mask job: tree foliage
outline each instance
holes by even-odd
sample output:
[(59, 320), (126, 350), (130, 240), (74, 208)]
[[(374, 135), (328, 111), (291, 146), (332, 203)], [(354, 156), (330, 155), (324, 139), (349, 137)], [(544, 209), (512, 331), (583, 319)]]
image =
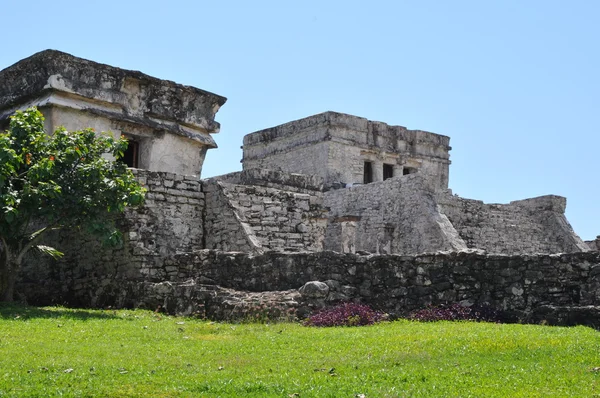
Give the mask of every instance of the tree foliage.
[(53, 229), (76, 227), (83, 227), (104, 238), (107, 243), (117, 244), (120, 240), (120, 235), (114, 224), (114, 215), (122, 212), (128, 206), (136, 206), (143, 202), (144, 190), (124, 163), (119, 161), (127, 147), (127, 141), (123, 139), (115, 140), (108, 134), (97, 135), (92, 129), (70, 132), (61, 127), (51, 135), (45, 134), (42, 115), (35, 107), (12, 115), (8, 130), (0, 135), (0, 226), (0, 301), (12, 301), (14, 283), (25, 254), (32, 248), (56, 257), (62, 255), (57, 249), (38, 244), (45, 233)]

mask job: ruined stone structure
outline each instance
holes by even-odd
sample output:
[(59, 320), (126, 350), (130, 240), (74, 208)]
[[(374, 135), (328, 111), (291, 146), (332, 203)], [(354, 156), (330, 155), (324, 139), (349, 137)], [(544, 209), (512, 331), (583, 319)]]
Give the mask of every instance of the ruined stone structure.
[[(73, 130), (89, 126), (130, 137), (133, 172), (149, 191), (143, 207), (127, 210), (121, 222), (126, 244), (118, 248), (108, 248), (78, 231), (59, 231), (47, 242), (66, 251), (63, 260), (31, 259), (19, 283), (26, 299), (37, 304), (54, 302), (88, 306), (163, 306), (170, 311), (190, 314), (201, 308), (211, 317), (226, 318), (240, 308), (259, 300), (284, 311), (291, 308), (302, 314), (316, 307), (342, 301), (360, 300), (398, 316), (426, 304), (458, 301), (466, 305), (486, 303), (505, 310), (520, 319), (537, 319), (535, 315), (553, 313), (566, 324), (571, 313), (563, 309), (575, 307), (594, 323), (600, 319), (600, 264), (598, 240), (584, 243), (571, 228), (564, 215), (566, 199), (556, 196), (545, 196), (502, 205), (461, 198), (448, 191), (449, 137), (372, 121), (340, 113), (328, 112), (247, 135), (244, 139), (243, 171), (203, 180), (199, 177), (206, 149), (217, 146), (209, 135), (219, 130), (214, 118), (225, 98), (201, 90), (73, 57), (56, 51), (45, 50), (0, 72), (0, 126), (14, 110), (37, 104), (46, 116), (48, 131), (62, 124)], [(323, 282), (320, 296), (299, 287), (317, 280)]]
[(323, 177), (326, 189), (380, 181), (395, 177), (414, 173), (418, 171), (432, 180), (435, 188), (444, 189), (448, 188), (449, 164), (449, 137), (418, 130), (410, 130), (401, 126), (390, 126), (384, 123), (371, 121), (363, 118), (334, 112), (327, 112), (249, 134), (244, 137), (243, 154), (243, 169), (259, 168), (274, 169)]
[(199, 176), (207, 149), (218, 146), (210, 135), (219, 131), (219, 124), (214, 121), (215, 114), (225, 102), (226, 98), (195, 88), (157, 79), (139, 72), (125, 70), (75, 57), (58, 51), (46, 50), (27, 58), (0, 72), (0, 120), (4, 120), (16, 110), (37, 106), (46, 118), (46, 130), (52, 133), (59, 125), (74, 130), (92, 127), (98, 132), (107, 131), (116, 136), (124, 134), (130, 141), (130, 148), (126, 155), (131, 166), (156, 171), (164, 171)]

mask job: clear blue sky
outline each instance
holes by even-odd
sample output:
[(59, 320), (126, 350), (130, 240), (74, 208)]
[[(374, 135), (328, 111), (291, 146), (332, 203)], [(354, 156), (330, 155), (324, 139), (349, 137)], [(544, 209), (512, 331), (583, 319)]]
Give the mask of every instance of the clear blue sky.
[(242, 136), (250, 132), (329, 110), (348, 113), (384, 122), (451, 136), (450, 187), (460, 196), (498, 203), (550, 193), (568, 197), (567, 215), (579, 236), (590, 240), (600, 233), (600, 194), (598, 152), (600, 145), (600, 1), (512, 1), (398, 1), (175, 1), (22, 1), (4, 0), (0, 9), (2, 19), (1, 69), (40, 50), (51, 48), (101, 62), (212, 91), (229, 99), (216, 116), (223, 128), (215, 138), (220, 148), (209, 152), (202, 177), (240, 170)]

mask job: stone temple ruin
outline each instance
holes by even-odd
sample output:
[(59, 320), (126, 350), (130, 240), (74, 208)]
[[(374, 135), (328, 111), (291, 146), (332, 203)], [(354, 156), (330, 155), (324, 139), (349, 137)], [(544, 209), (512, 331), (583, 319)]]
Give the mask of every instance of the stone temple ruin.
[(573, 231), (565, 217), (566, 198), (548, 195), (499, 205), (454, 196), (448, 188), (450, 137), (329, 111), (246, 135), (243, 144), (243, 171), (207, 179), (199, 179), (206, 150), (217, 147), (211, 135), (220, 130), (214, 116), (227, 99), (209, 92), (48, 50), (36, 54), (0, 71), (0, 127), (4, 128), (13, 111), (35, 105), (44, 113), (48, 132), (63, 124), (68, 130), (89, 127), (127, 137), (130, 144), (124, 159), (148, 191), (144, 207), (128, 210), (121, 221), (126, 243), (120, 248), (107, 248), (79, 231), (61, 231), (50, 237), (52, 243), (66, 252), (62, 260), (31, 258), (20, 280), (19, 289), (31, 303), (61, 303), (86, 306), (139, 306), (184, 314), (201, 313), (214, 318), (230, 318), (259, 301), (281, 311), (295, 310), (300, 316), (315, 308), (342, 301), (363, 301), (397, 316), (425, 305), (451, 302), (491, 305), (525, 321), (596, 324), (600, 318), (600, 240), (585, 243)]

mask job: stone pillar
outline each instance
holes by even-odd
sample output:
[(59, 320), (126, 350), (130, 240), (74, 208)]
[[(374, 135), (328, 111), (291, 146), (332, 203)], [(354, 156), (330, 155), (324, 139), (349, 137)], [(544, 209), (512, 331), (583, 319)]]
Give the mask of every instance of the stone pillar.
[(356, 232), (357, 226), (355, 221), (346, 221), (341, 223), (341, 244), (343, 253), (355, 253), (356, 247)]
[(383, 162), (379, 160), (374, 160), (373, 163), (373, 182), (383, 181)]

